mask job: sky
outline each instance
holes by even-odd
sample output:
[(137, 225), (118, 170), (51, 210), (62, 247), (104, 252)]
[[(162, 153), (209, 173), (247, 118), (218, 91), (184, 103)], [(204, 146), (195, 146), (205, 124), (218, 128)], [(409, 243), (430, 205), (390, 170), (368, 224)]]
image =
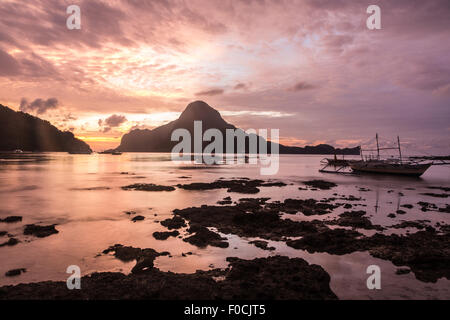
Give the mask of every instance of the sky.
[[(388, 143), (400, 135), (405, 152), (420, 154), (450, 154), (450, 0), (369, 0), (365, 1), (335, 0), (240, 0), (140, 0), (116, 1), (36, 0), (30, 1), (0, 0), (0, 103), (50, 121), (61, 130), (69, 130), (98, 150), (116, 147), (122, 135), (134, 128), (152, 128), (176, 119), (190, 101), (203, 100), (220, 112), (225, 120), (243, 129), (280, 129), (281, 143), (299, 146), (328, 143), (338, 147), (350, 147), (367, 143), (377, 132)], [(78, 5), (81, 10), (81, 29), (69, 30), (66, 25), (68, 5)], [(381, 10), (381, 29), (369, 30), (366, 25), (368, 5), (378, 5)]]

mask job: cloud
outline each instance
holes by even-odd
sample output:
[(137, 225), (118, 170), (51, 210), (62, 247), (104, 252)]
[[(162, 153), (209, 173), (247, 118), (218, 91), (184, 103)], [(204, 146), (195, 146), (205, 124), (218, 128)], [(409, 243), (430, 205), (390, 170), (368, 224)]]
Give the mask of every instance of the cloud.
[(288, 89), (290, 90), (288, 91), (302, 91), (316, 88), (316, 86), (306, 82), (302, 81), (297, 83), (292, 87)]
[(58, 100), (55, 98), (50, 98), (46, 100), (39, 98), (30, 103), (28, 101), (26, 98), (22, 98), (20, 104), (20, 110), (24, 112), (35, 111), (39, 114), (43, 114), (47, 112), (49, 110), (58, 108), (59, 104)]
[(112, 127), (117, 127), (119, 126), (123, 123), (127, 121), (126, 117), (122, 115), (118, 115), (114, 114), (104, 120), (104, 122), (107, 126)]
[(225, 92), (224, 91), (223, 89), (209, 89), (211, 90), (200, 91), (202, 92), (198, 92), (194, 95), (199, 96), (212, 96), (221, 95)]
[[(92, 0), (78, 0), (82, 13), (81, 30), (67, 30), (65, 8), (72, 2), (65, 0), (38, 0), (30, 1), (8, 0), (0, 2), (0, 93), (4, 102), (20, 101), (21, 97), (55, 97), (71, 105), (70, 112), (80, 118), (89, 113), (95, 120), (92, 124), (99, 130), (114, 130), (104, 122), (109, 115), (122, 113), (128, 117), (127, 127), (133, 124), (132, 113), (147, 114), (156, 112), (181, 111), (197, 94), (215, 108), (231, 111), (247, 110), (264, 114), (275, 110), (283, 114), (300, 113), (294, 117), (235, 116), (232, 120), (254, 128), (279, 127), (281, 136), (310, 140), (355, 139), (372, 135), (375, 121), (378, 129), (386, 135), (395, 134), (424, 137), (435, 142), (448, 127), (450, 95), (450, 55), (442, 54), (450, 51), (450, 6), (448, 0), (376, 0), (382, 11), (382, 30), (367, 30), (366, 23), (368, 2), (337, 0), (297, 0), (287, 1), (265, 0), (240, 1), (174, 0), (130, 0), (124, 1)], [(58, 112), (48, 112), (49, 119)], [(73, 124), (80, 134), (80, 126)]]
[(235, 85), (233, 89), (236, 90), (246, 89), (247, 87), (248, 86), (244, 83), (239, 83)]
[(118, 127), (122, 124), (128, 121), (126, 117), (122, 115), (120, 115), (114, 114), (103, 120), (101, 119), (98, 120), (98, 124), (101, 128), (102, 133), (106, 133), (112, 130), (112, 128)]
[(14, 57), (9, 54), (6, 52), (0, 49), (0, 76), (12, 76), (16, 75), (20, 73), (20, 69), (19, 64)]

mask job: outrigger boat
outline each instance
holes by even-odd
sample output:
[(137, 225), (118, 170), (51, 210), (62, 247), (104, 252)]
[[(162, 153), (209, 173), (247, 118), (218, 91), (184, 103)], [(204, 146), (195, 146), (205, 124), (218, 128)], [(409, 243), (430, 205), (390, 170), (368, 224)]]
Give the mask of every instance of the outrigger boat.
[[(361, 160), (349, 162), (349, 165), (354, 172), (370, 173), (393, 174), (397, 175), (414, 176), (419, 177), (434, 163), (421, 163), (417, 161), (409, 160), (403, 160), (401, 150), (399, 137), (397, 137), (397, 147), (383, 148), (379, 148), (378, 135), (376, 133), (376, 142), (377, 148), (372, 150), (371, 149), (361, 150)], [(394, 159), (380, 160), (380, 150), (399, 150), (399, 159)], [(371, 158), (373, 157), (365, 158), (363, 157), (363, 151), (377, 151), (377, 158)]]

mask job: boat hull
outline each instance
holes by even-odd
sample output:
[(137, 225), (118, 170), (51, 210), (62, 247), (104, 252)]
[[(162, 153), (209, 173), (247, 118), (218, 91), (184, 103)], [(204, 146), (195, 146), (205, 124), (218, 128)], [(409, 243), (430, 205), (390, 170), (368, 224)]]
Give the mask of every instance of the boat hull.
[(368, 173), (387, 174), (395, 175), (414, 176), (418, 177), (422, 175), (432, 164), (389, 164), (378, 162), (372, 162), (360, 161), (356, 162), (350, 163), (350, 167), (351, 167), (353, 171), (358, 172)]
[(354, 160), (338, 159), (326, 158), (324, 159), (326, 164), (334, 166), (349, 166), (350, 164), (351, 163), (356, 161)]

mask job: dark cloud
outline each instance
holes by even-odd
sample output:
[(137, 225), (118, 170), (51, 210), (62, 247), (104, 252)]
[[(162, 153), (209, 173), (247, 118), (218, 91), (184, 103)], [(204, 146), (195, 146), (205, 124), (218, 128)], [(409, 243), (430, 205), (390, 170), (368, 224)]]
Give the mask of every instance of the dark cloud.
[(46, 112), (51, 109), (55, 109), (58, 108), (59, 104), (58, 100), (55, 98), (50, 98), (46, 100), (40, 98), (36, 99), (30, 103), (28, 101), (26, 98), (22, 98), (20, 104), (20, 110), (24, 112), (34, 111), (38, 114), (42, 114)]
[(306, 82), (302, 81), (294, 85), (293, 87), (289, 88), (289, 91), (300, 91), (312, 89), (316, 88), (316, 86)]
[(20, 73), (20, 69), (19, 64), (14, 57), (9, 54), (6, 52), (0, 49), (0, 76), (12, 76), (16, 75)]
[(247, 85), (243, 83), (239, 83), (234, 86), (234, 90), (239, 90), (248, 88), (247, 87)]
[(126, 117), (122, 115), (118, 115), (114, 114), (104, 120), (104, 123), (109, 127), (117, 127), (119, 126), (123, 123), (127, 121)]
[(78, 118), (74, 116), (70, 113), (68, 115), (67, 113), (64, 117), (63, 122), (73, 121), (78, 119)]
[(196, 96), (211, 96), (220, 95), (224, 93), (224, 90), (222, 89), (209, 89), (211, 90), (207, 90), (199, 92), (196, 93)]

